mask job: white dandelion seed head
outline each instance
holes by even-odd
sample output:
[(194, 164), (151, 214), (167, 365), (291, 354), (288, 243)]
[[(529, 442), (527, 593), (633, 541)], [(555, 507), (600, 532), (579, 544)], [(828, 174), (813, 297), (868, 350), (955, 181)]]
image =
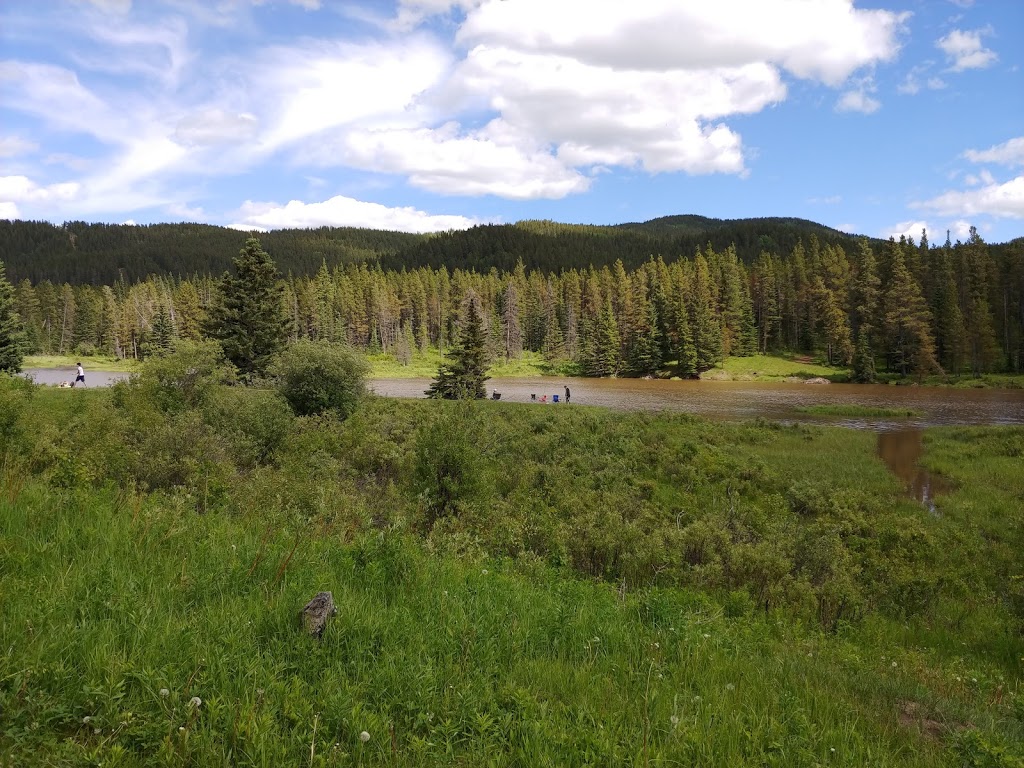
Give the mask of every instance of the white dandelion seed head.
[(196, 696), (191, 699), (188, 705), (193, 708), (197, 708), (202, 705), (202, 701), (200, 697)]
[(83, 724), (89, 724), (92, 720), (91, 716), (86, 716), (82, 719)]
[(369, 741), (371, 737), (367, 731), (362, 731), (359, 736), (361, 742), (365, 743)]
[(159, 692), (159, 694), (162, 698), (166, 698), (170, 695), (170, 691), (166, 688), (161, 688)]

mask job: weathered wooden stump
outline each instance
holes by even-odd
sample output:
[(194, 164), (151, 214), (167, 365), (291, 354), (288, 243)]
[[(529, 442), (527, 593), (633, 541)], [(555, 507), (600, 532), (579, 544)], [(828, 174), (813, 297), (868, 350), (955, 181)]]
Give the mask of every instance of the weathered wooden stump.
[(325, 591), (317, 594), (313, 599), (309, 601), (300, 613), (304, 628), (311, 635), (320, 640), (326, 625), (329, 618), (337, 614), (337, 610), (335, 606), (331, 592)]

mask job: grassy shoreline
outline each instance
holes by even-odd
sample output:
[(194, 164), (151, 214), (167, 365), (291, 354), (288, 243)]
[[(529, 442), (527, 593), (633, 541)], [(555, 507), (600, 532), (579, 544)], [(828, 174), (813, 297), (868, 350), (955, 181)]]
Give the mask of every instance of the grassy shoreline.
[[(700, 379), (706, 381), (790, 381), (796, 383), (812, 378), (824, 378), (834, 383), (850, 382), (850, 368), (823, 365), (807, 357), (788, 355), (755, 355), (747, 357), (730, 357), (721, 364), (701, 374)], [(390, 354), (367, 354), (371, 378), (433, 378), (445, 357), (432, 347), (425, 353), (416, 351), (406, 365)], [(981, 376), (927, 377), (921, 381), (882, 374), (878, 382), (897, 386), (916, 385), (964, 388), (1024, 388), (1024, 375), (986, 374)], [(525, 352), (517, 359), (495, 363), (487, 370), (490, 378), (569, 377), (581, 375), (577, 367), (569, 363), (553, 368), (537, 353)], [(135, 372), (141, 364), (137, 361), (104, 356), (78, 358), (71, 356), (33, 356), (25, 357), (24, 368), (73, 369), (79, 360), (89, 369), (116, 372)]]

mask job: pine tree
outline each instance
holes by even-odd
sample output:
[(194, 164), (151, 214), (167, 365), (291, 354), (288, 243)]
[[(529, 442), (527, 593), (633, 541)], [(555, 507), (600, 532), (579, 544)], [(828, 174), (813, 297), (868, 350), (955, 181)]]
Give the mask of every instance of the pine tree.
[(617, 375), (619, 369), (620, 357), (620, 339), (618, 327), (610, 299), (608, 299), (596, 320), (592, 342), (586, 364), (586, 370), (588, 375), (600, 377)]
[(283, 289), (274, 263), (256, 238), (249, 238), (234, 261), (235, 274), (225, 273), (220, 282), (218, 294), (205, 325), (207, 335), (221, 342), (226, 358), (237, 367), (244, 380), (249, 381), (265, 374), (275, 354), (284, 346), (290, 330), (290, 322), (283, 305)]
[(478, 298), (472, 294), (467, 297), (465, 319), (461, 329), (458, 344), (450, 349), (446, 356), (447, 360), (440, 368), (430, 387), (425, 393), (428, 397), (453, 400), (472, 399), (483, 399), (486, 395), (484, 383), (487, 379), (486, 336), (480, 312)]
[(712, 289), (708, 263), (703, 255), (698, 253), (695, 258), (694, 266), (693, 297), (693, 321), (691, 327), (693, 335), (696, 361), (695, 372), (699, 373), (714, 367), (723, 358), (722, 333), (721, 323), (715, 312), (715, 299)]
[(16, 312), (14, 288), (7, 279), (4, 264), (0, 260), (0, 371), (13, 374), (20, 372), (27, 345), (27, 340), (20, 315)]
[(896, 252), (891, 263), (891, 281), (885, 296), (885, 310), (884, 321), (889, 343), (889, 354), (894, 366), (904, 375), (912, 372), (919, 377), (941, 370), (935, 358), (934, 340), (931, 331), (931, 316), (920, 289), (904, 262), (902, 254)]

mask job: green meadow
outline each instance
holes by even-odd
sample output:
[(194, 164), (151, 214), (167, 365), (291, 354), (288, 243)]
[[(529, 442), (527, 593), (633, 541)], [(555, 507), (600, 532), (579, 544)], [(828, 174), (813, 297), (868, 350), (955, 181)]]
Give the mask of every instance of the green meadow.
[[(0, 379), (0, 766), (1024, 766), (1023, 428), (945, 428), (926, 431), (924, 463), (956, 489), (938, 498), (935, 513), (912, 501), (877, 457), (874, 434), (766, 421), (719, 425), (681, 414), (634, 414), (587, 408), (542, 409), (511, 403), (366, 399), (350, 417), (296, 417), (276, 391), (220, 386), (190, 367), (175, 390), (146, 374), (107, 390), (56, 390)], [(332, 591), (338, 611), (319, 641), (303, 633), (298, 611), (320, 590)]]

